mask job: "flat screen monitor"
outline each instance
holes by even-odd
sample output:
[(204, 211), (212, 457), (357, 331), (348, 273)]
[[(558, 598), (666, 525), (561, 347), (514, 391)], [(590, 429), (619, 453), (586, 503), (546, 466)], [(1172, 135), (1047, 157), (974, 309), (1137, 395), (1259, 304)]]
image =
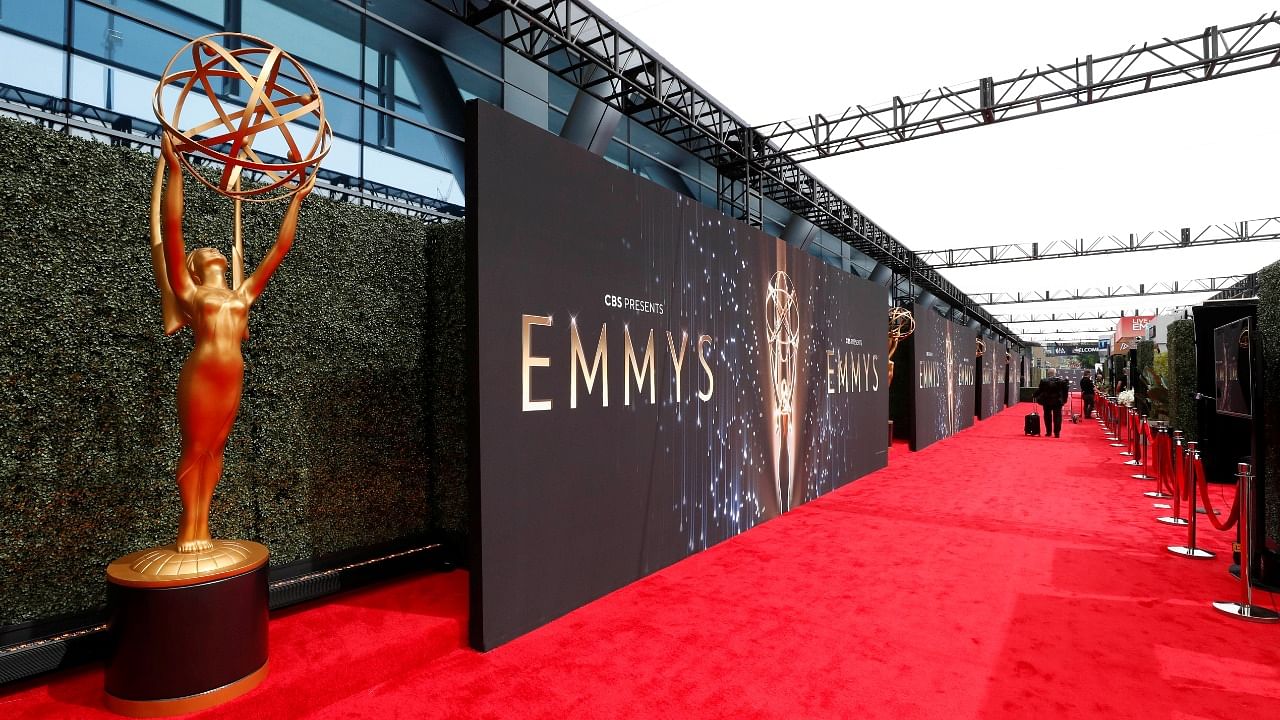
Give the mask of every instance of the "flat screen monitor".
[(1251, 417), (1251, 318), (1242, 318), (1215, 329), (1214, 334), (1215, 388), (1216, 409), (1219, 414), (1241, 417)]

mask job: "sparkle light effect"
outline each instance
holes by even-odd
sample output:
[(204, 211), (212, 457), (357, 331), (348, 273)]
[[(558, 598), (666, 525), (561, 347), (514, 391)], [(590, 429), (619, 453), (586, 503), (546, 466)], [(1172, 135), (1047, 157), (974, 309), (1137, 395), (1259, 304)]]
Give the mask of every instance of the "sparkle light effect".
[[(664, 332), (712, 335), (714, 396), (704, 403), (687, 390), (677, 403), (669, 381), (656, 409), (659, 447), (651, 471), (652, 482), (673, 482), (671, 507), (689, 552), (701, 550), (884, 465), (884, 453), (858, 452), (855, 445), (883, 446), (885, 410), (874, 409), (887, 404), (886, 319), (859, 310), (884, 305), (879, 289), (850, 275), (830, 269), (684, 196), (667, 205), (636, 194), (645, 222), (618, 242), (633, 264), (646, 268), (644, 287), (634, 291), (667, 307), (662, 317), (646, 319)], [(826, 351), (841, 346), (847, 337), (865, 337), (876, 358), (879, 391), (828, 396), (825, 373)], [(683, 387), (691, 388), (701, 375), (691, 348), (691, 359), (682, 370)], [(786, 418), (786, 465), (783, 469), (776, 448)], [(658, 371), (660, 380), (674, 371), (669, 363)], [(647, 406), (635, 406), (632, 413), (655, 412)]]
[(980, 417), (984, 419), (992, 416), (1003, 408), (1006, 393), (1004, 375), (1005, 358), (1008, 352), (1007, 346), (997, 340), (990, 340), (989, 343), (979, 340), (981, 363), (980, 393), (979, 402)]
[(965, 326), (943, 318), (935, 313), (918, 309), (915, 314), (917, 321), (914, 352), (918, 364), (921, 360), (937, 362), (938, 374), (934, 387), (923, 387), (924, 383), (917, 371), (916, 384), (917, 442), (921, 447), (951, 435), (973, 424), (975, 420), (974, 406), (975, 398), (974, 355), (974, 331)]

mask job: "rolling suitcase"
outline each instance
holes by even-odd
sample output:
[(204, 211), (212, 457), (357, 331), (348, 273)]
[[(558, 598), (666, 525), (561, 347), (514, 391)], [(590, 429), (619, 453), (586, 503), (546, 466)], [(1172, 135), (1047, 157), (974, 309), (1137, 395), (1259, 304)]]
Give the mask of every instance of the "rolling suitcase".
[[(1069, 401), (1068, 408), (1070, 419), (1073, 424), (1079, 424), (1081, 417), (1081, 413), (1076, 412), (1075, 402), (1075, 398), (1071, 397)], [(1081, 409), (1082, 411), (1083, 403), (1083, 398), (1081, 394), (1080, 399)]]
[(1041, 429), (1040, 419), (1038, 413), (1032, 412), (1025, 416), (1024, 423), (1024, 434), (1028, 436), (1039, 436)]

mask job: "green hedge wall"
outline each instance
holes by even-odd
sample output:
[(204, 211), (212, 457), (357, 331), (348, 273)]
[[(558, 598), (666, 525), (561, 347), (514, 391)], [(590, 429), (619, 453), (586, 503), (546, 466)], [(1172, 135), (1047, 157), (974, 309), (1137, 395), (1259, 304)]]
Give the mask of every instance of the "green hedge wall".
[(1189, 440), (1198, 440), (1198, 427), (1196, 419), (1196, 406), (1193, 398), (1196, 393), (1196, 357), (1194, 323), (1189, 318), (1171, 323), (1167, 330), (1167, 338), (1170, 372), (1169, 385), (1170, 411), (1173, 428), (1184, 431), (1184, 437)]
[(1257, 321), (1261, 344), (1263, 375), (1262, 419), (1266, 440), (1264, 451), (1265, 476), (1264, 483), (1264, 506), (1266, 533), (1272, 541), (1280, 543), (1280, 263), (1273, 263), (1258, 272), (1259, 298)]
[[(176, 376), (191, 346), (190, 329), (166, 339), (150, 262), (148, 222), (153, 158), (137, 151), (65, 136), (24, 122), (0, 119), (0, 305), (0, 626), (97, 609), (104, 603), (104, 567), (111, 559), (138, 549), (173, 542), (179, 506), (174, 477), (179, 445), (175, 403)], [(443, 536), (460, 540), (465, 530), (465, 407), (463, 395), (463, 234), (460, 225), (443, 226), (313, 196), (304, 203), (296, 244), (251, 314), (243, 400), (214, 502), (211, 526), (216, 537), (257, 539), (269, 546), (277, 565), (397, 540)], [(185, 229), (188, 247), (217, 244), (228, 256), (232, 231), (230, 202), (188, 180)], [(250, 264), (260, 258), (277, 234), (284, 203), (246, 205), (243, 234)]]

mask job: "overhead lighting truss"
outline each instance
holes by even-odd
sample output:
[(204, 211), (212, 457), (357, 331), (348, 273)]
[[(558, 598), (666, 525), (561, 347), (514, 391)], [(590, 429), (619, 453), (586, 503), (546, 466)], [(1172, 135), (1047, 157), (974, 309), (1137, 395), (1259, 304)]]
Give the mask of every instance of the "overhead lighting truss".
[(1127, 238), (1116, 235), (1053, 241), (1043, 244), (1034, 242), (921, 251), (919, 256), (933, 266), (939, 268), (954, 268), (984, 266), (992, 264), (1078, 257), (1274, 240), (1280, 239), (1280, 216), (1210, 225), (1193, 233), (1189, 227), (1176, 230), (1156, 230), (1141, 234), (1129, 234)]
[(1023, 336), (1043, 336), (1050, 335), (1054, 336), (1065, 335), (1074, 335), (1078, 334), (1085, 335), (1105, 335), (1113, 332), (1115, 328), (1104, 328), (1102, 329), (1088, 329), (1074, 330), (1066, 329), (1052, 330), (1030, 331), (1023, 330), (1018, 333)]
[(1060, 301), (1091, 300), (1188, 293), (1218, 293), (1221, 299), (1228, 297), (1248, 297), (1256, 294), (1256, 274), (1250, 274), (1181, 281), (1175, 281), (1093, 288), (1053, 290), (1009, 291), (973, 294), (974, 299), (987, 305)]
[(1151, 316), (1170, 313), (1183, 310), (1183, 307), (1172, 308), (1138, 309), (1126, 313), (1112, 310), (1077, 312), (1035, 313), (1023, 313), (999, 315), (995, 315), (1001, 322), (1009, 325), (1018, 324), (1096, 320), (1117, 320), (1125, 317), (1140, 316)]
[(1098, 57), (1090, 55), (1063, 63), (1038, 66), (999, 81), (989, 77), (960, 85), (932, 88), (917, 96), (896, 96), (889, 102), (869, 106), (855, 105), (835, 114), (819, 115), (758, 126), (771, 152), (764, 164), (767, 169), (788, 160), (803, 162), (1097, 103), (1273, 67), (1280, 61), (1280, 22), (1274, 12), (1249, 22), (1225, 28), (1214, 26), (1182, 39), (1132, 45), (1125, 51)]

